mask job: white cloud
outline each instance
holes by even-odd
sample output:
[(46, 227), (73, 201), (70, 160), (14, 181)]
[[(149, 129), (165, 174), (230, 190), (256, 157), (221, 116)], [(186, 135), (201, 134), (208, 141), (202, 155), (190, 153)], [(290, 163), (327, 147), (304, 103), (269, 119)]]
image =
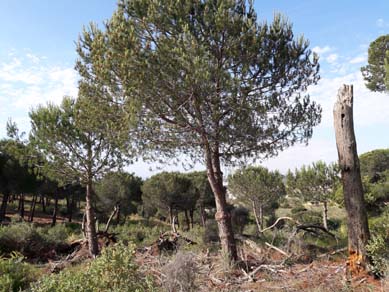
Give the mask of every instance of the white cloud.
[(367, 55), (365, 54), (361, 55), (360, 55), (353, 58), (348, 62), (351, 64), (356, 64), (363, 63), (367, 62)]
[(333, 50), (332, 49), (330, 46), (319, 47), (321, 46), (316, 46), (311, 50), (314, 52), (320, 55), (327, 53)]
[(338, 55), (334, 53), (333, 53), (329, 55), (326, 59), (327, 62), (331, 64), (335, 64), (338, 59)]
[(5, 135), (5, 124), (8, 118), (11, 117), (16, 120), (24, 121), (21, 127), (24, 131), (28, 130), (25, 119), (28, 115), (29, 110), (39, 104), (44, 104), (49, 101), (55, 103), (59, 103), (64, 95), (77, 96), (77, 84), (78, 76), (73, 68), (61, 66), (52, 66), (45, 57), (35, 55), (30, 52), (21, 53), (13, 51), (12, 53), (2, 57), (3, 61), (0, 65), (0, 109), (1, 113), (0, 120), (0, 137)]
[(378, 20), (377, 18), (376, 25), (377, 27), (382, 28), (387, 27), (389, 25), (384, 19), (380, 18)]

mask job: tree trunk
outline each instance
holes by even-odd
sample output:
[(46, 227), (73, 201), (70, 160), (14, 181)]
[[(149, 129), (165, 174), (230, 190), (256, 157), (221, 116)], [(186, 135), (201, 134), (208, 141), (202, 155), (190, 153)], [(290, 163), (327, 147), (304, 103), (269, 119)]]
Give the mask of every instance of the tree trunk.
[(33, 222), (33, 221), (35, 210), (37, 198), (37, 195), (33, 195), (33, 196), (30, 209), (30, 214), (28, 220), (29, 222)]
[(328, 203), (327, 201), (323, 201), (323, 226), (327, 231), (328, 229)]
[(226, 189), (223, 185), (223, 179), (220, 164), (220, 157), (218, 152), (216, 151), (211, 152), (211, 149), (206, 149), (206, 153), (205, 158), (207, 169), (207, 176), (213, 192), (215, 197), (216, 209), (215, 219), (216, 219), (218, 226), (219, 236), (221, 243), (222, 251), (225, 256), (227, 256), (229, 263), (236, 262), (238, 258), (236, 245), (233, 230), (232, 228), (231, 215), (227, 208), (226, 193)]
[(206, 215), (204, 206), (200, 206), (200, 214), (202, 226), (205, 227), (206, 225)]
[(121, 212), (120, 204), (117, 204), (116, 206), (117, 210), (116, 219), (116, 224), (119, 225), (120, 223), (120, 217), (121, 213), (120, 210)]
[(193, 230), (194, 224), (194, 211), (192, 208), (189, 212), (190, 219), (191, 223), (191, 227)]
[(44, 195), (42, 193), (41, 197), (41, 201), (42, 211), (44, 213), (46, 213), (46, 207)]
[(260, 220), (260, 217), (258, 216), (256, 204), (254, 200), (252, 202), (252, 206), (253, 212), (257, 227), (258, 231), (258, 235), (261, 235), (262, 233), (262, 228)]
[(6, 212), (8, 200), (10, 196), (9, 197), (9, 193), (5, 192), (3, 195), (2, 204), (1, 203), (0, 214), (0, 222), (4, 221), (6, 217)]
[(86, 217), (86, 235), (90, 254), (92, 257), (96, 257), (99, 253), (98, 246), (96, 230), (94, 212), (92, 206), (92, 197), (91, 199), (92, 193), (92, 182), (91, 178), (88, 178), (88, 181), (86, 191), (86, 205), (85, 209)]
[(343, 187), (345, 207), (347, 212), (348, 240), (348, 251), (349, 255), (348, 262), (348, 269), (351, 275), (355, 275), (362, 271), (366, 270), (367, 265), (369, 262), (365, 247), (369, 239), (369, 233), (367, 216), (365, 207), (362, 183), (360, 173), (360, 169), (353, 123), (353, 86), (343, 85), (339, 90), (334, 109), (334, 123), (339, 161), (341, 172)]
[(52, 221), (51, 226), (55, 226), (56, 224), (57, 215), (58, 205), (58, 196), (56, 193), (55, 195), (54, 208), (52, 217)]
[(19, 207), (20, 205), (19, 212), (20, 216), (23, 221), (24, 219), (25, 210), (24, 205), (24, 194), (21, 194), (19, 198)]
[(187, 230), (190, 230), (190, 221), (189, 217), (188, 212), (187, 210), (184, 210), (186, 224), (187, 226)]
[(112, 220), (116, 213), (117, 214), (119, 210), (119, 206), (118, 208), (119, 205), (116, 205), (115, 204), (114, 209), (109, 218), (106, 224), (106, 226), (104, 232), (107, 233), (108, 231)]
[(172, 232), (175, 233), (177, 233), (176, 226), (175, 228), (177, 216), (175, 214), (172, 218), (171, 224), (172, 228)]

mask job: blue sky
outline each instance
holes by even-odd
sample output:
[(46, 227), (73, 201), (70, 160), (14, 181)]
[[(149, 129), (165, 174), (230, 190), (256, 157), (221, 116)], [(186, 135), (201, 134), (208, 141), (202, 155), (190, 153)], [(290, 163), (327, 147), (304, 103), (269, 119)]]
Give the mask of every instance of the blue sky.
[[(380, 35), (389, 33), (389, 1), (353, 1), (283, 0), (261, 1), (256, 0), (255, 7), (260, 19), (270, 21), (276, 11), (284, 14), (292, 22), (296, 35), (303, 35), (310, 40), (311, 48), (320, 55), (321, 73), (322, 78), (318, 85), (309, 89), (312, 98), (323, 106), (323, 121), (316, 129), (308, 147), (299, 145), (285, 151), (275, 158), (263, 162), (267, 167), (280, 169), (283, 173), (289, 168), (293, 168), (320, 159), (334, 162), (337, 158), (332, 122), (332, 108), (335, 101), (337, 89), (344, 83), (354, 83), (355, 105), (355, 123), (359, 154), (377, 148), (386, 148), (389, 144), (389, 135), (386, 134), (389, 128), (389, 95), (371, 93), (365, 89), (359, 70), (361, 66), (366, 64), (368, 44)], [(77, 75), (73, 68), (76, 57), (75, 42), (84, 25), (92, 21), (100, 24), (111, 16), (116, 6), (116, 0), (0, 0), (0, 137), (5, 137), (5, 125), (8, 118), (12, 117), (24, 131), (29, 129), (28, 112), (32, 106), (49, 101), (59, 102), (64, 95), (77, 95)], [(149, 165), (139, 163), (128, 168), (143, 177), (150, 176)]]

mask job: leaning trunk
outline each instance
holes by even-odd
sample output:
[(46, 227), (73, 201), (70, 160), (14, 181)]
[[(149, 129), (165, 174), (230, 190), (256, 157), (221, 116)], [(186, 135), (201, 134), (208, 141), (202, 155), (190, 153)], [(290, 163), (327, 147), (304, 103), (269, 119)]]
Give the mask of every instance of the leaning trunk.
[(232, 263), (238, 259), (237, 252), (233, 230), (232, 228), (231, 215), (227, 208), (226, 193), (226, 189), (223, 185), (223, 181), (221, 169), (220, 164), (220, 157), (218, 153), (212, 152), (212, 154), (209, 148), (206, 153), (207, 173), (208, 179), (215, 197), (216, 209), (215, 219), (216, 219), (218, 226), (219, 236), (221, 243), (222, 251), (224, 255), (228, 257), (229, 262)]
[(98, 246), (96, 230), (95, 222), (94, 213), (92, 206), (92, 183), (91, 179), (89, 179), (87, 184), (86, 191), (86, 205), (85, 209), (86, 217), (86, 234), (87, 240), (88, 242), (89, 252), (92, 257), (96, 257), (98, 255), (99, 249), (98, 251)]
[(351, 275), (355, 275), (365, 270), (369, 261), (366, 251), (366, 245), (369, 239), (369, 233), (367, 216), (365, 207), (362, 183), (360, 173), (360, 169), (353, 123), (353, 86), (343, 85), (338, 93), (337, 101), (334, 108), (334, 121), (336, 140), (342, 179), (344, 196), (345, 207), (347, 212), (348, 240), (348, 251), (349, 255), (348, 262), (348, 269)]
[(252, 201), (252, 206), (253, 212), (257, 227), (258, 231), (258, 235), (261, 235), (262, 231), (261, 220), (260, 222), (260, 217), (258, 216), (257, 209), (255, 201)]
[(325, 201), (323, 203), (323, 226), (327, 231), (328, 229), (328, 203), (329, 202)]
[(8, 193), (4, 193), (3, 196), (3, 198), (0, 210), (0, 222), (4, 221), (5, 217), (6, 217), (6, 213), (7, 205), (9, 197), (10, 197)]
[(116, 220), (116, 224), (119, 225), (120, 223), (120, 219), (121, 211), (120, 204), (117, 204), (117, 209)]

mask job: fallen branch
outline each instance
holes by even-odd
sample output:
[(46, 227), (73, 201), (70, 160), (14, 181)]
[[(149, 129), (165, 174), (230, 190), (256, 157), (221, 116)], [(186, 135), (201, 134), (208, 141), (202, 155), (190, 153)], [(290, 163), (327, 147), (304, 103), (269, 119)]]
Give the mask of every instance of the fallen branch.
[(274, 246), (267, 242), (265, 242), (266, 246), (268, 246), (268, 247), (273, 249), (286, 256), (289, 257), (290, 255), (284, 251)]
[(282, 220), (289, 220), (298, 224), (299, 224), (296, 220), (290, 217), (281, 217), (279, 218), (270, 226), (261, 230), (260, 232), (262, 233), (273, 228)]

